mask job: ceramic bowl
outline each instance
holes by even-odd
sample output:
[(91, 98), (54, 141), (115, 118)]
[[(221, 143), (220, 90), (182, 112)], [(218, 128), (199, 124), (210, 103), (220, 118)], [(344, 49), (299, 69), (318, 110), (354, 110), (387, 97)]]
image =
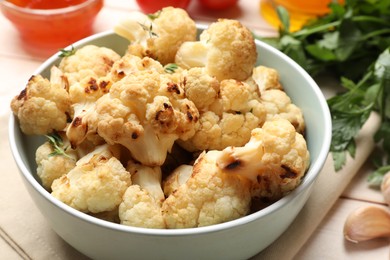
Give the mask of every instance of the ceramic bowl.
[[(325, 99), (321, 91), (313, 79), (298, 65), (291, 59), (279, 51), (260, 41), (256, 41), (258, 53), (258, 63), (279, 70), (282, 84), (294, 103), (302, 109), (306, 123), (306, 138), (311, 157), (311, 165), (301, 184), (292, 192), (264, 209), (239, 219), (211, 226), (186, 229), (169, 230), (149, 229), (126, 226), (105, 221), (80, 212), (64, 204), (53, 197), (38, 182), (34, 157), (36, 148), (43, 142), (43, 138), (27, 136), (21, 132), (16, 118), (11, 116), (9, 126), (9, 135), (12, 152), (26, 187), (40, 210), (56, 233), (77, 250), (94, 259), (122, 259), (127, 258), (144, 259), (246, 259), (255, 255), (276, 240), (290, 225), (305, 204), (310, 195), (313, 186), (325, 162), (329, 149), (331, 138), (331, 124), (330, 113)], [(76, 48), (88, 44), (109, 47), (121, 54), (125, 52), (128, 42), (110, 31), (91, 36), (72, 45)], [(58, 54), (51, 57), (38, 68), (34, 73), (48, 76), (50, 67), (54, 64), (58, 64), (60, 60)], [(198, 25), (199, 32), (206, 28)]]

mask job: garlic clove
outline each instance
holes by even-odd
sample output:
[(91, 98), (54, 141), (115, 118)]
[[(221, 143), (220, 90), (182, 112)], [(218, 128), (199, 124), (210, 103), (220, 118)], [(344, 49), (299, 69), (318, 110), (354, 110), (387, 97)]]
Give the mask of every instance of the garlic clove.
[(359, 208), (351, 213), (348, 217), (344, 225), (344, 236), (346, 240), (356, 243), (369, 240), (376, 238), (383, 237), (390, 237), (390, 213), (389, 209), (377, 206), (368, 206)]

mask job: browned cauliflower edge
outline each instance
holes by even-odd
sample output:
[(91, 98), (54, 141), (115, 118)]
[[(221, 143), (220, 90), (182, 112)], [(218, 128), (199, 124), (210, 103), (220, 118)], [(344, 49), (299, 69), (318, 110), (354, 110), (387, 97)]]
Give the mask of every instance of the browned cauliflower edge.
[(21, 130), (26, 134), (43, 135), (48, 134), (54, 131), (61, 131), (66, 127), (70, 112), (70, 101), (68, 93), (66, 89), (67, 82), (62, 81), (61, 74), (56, 67), (52, 67), (51, 71), (53, 75), (56, 75), (60, 78), (52, 78), (50, 81), (40, 75), (35, 75), (30, 78), (25, 88), (16, 96), (11, 100), (11, 109), (14, 114), (19, 120)]

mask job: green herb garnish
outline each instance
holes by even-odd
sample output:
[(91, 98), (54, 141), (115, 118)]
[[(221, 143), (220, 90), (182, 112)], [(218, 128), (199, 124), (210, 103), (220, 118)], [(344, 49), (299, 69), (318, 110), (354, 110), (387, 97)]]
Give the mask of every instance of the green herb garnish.
[(62, 147), (64, 146), (62, 138), (57, 134), (59, 133), (53, 133), (49, 135), (44, 135), (48, 138), (49, 142), (53, 149), (53, 152), (49, 154), (49, 157), (54, 156), (64, 156), (73, 159), (71, 156), (66, 153), (66, 147)]
[(171, 74), (175, 72), (178, 68), (178, 65), (174, 63), (170, 63), (166, 65), (165, 64), (164, 71)]
[(160, 16), (161, 12), (161, 10), (158, 11), (154, 13), (148, 14), (147, 13), (147, 17), (151, 20), (152, 20), (152, 21), (156, 19)]
[(74, 47), (75, 46), (71, 46), (71, 49), (69, 50), (64, 49), (60, 49), (60, 52), (59, 57), (68, 57), (74, 55), (76, 51)]
[(356, 147), (354, 138), (368, 118), (371, 112), (376, 111), (381, 115), (381, 127), (374, 137), (379, 146), (383, 149), (381, 164), (376, 165), (378, 170), (374, 173), (377, 181), (378, 174), (382, 174), (390, 169), (390, 70), (390, 0), (346, 0), (344, 5), (333, 3), (329, 5), (331, 12), (328, 14), (308, 23), (301, 29), (295, 32), (289, 32), (289, 14), (283, 7), (277, 7), (277, 13), (282, 24), (278, 37), (260, 39), (274, 46), (292, 58), (311, 74), (315, 76), (323, 72), (332, 73), (339, 77), (343, 91), (327, 101), (331, 111), (333, 125), (331, 151), (333, 156), (335, 169), (339, 171), (344, 165), (348, 154), (354, 158)]
[(159, 36), (154, 32), (153, 31), (153, 27), (151, 23), (149, 27), (141, 23), (139, 23), (142, 28), (147, 32), (149, 33), (149, 36), (150, 38), (157, 37)]

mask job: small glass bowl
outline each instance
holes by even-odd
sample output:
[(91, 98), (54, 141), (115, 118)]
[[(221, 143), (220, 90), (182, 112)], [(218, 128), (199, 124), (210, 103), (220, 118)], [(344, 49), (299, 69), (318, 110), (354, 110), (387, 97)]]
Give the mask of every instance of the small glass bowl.
[(72, 43), (93, 33), (93, 23), (97, 15), (103, 7), (103, 0), (87, 0), (79, 4), (67, 7), (55, 9), (35, 9), (18, 6), (7, 1), (0, 1), (0, 8), (5, 17), (9, 19), (17, 29), (21, 37), (23, 46), (29, 51), (41, 56), (46, 56), (52, 54), (60, 49), (65, 47)]

